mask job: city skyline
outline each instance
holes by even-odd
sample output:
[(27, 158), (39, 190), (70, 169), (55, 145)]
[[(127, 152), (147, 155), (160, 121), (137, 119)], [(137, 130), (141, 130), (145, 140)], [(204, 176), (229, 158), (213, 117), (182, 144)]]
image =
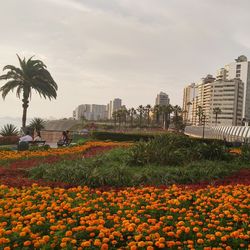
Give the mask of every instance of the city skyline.
[[(0, 11), (0, 27), (4, 35), (1, 39), (0, 54), (0, 74), (3, 74), (2, 67), (8, 64), (19, 65), (15, 53), (27, 57), (33, 56), (44, 61), (59, 87), (57, 100), (50, 101), (41, 99), (37, 95), (33, 94), (28, 113), (28, 117), (38, 116), (43, 117), (53, 116), (58, 118), (71, 116), (72, 110), (80, 103), (102, 103), (118, 96), (129, 106), (137, 106), (141, 104), (153, 104), (155, 95), (161, 91), (167, 92), (171, 99), (171, 103), (181, 105), (182, 101), (181, 95), (183, 87), (189, 82), (197, 81), (201, 75), (214, 74), (214, 70), (242, 54), (250, 56), (250, 37), (246, 32), (250, 18), (248, 14), (250, 3), (244, 0), (239, 4), (234, 1), (202, 1), (194, 0), (160, 1), (156, 2), (152, 0), (140, 1), (109, 1), (104, 4), (100, 1), (54, 0), (31, 0), (23, 1), (11, 0), (2, 3)], [(5, 102), (0, 97), (0, 116), (7, 116), (20, 117), (22, 113), (22, 105), (14, 93), (7, 96)], [(226, 10), (225, 15), (203, 17), (204, 10), (209, 13), (215, 10), (221, 13)], [(8, 16), (16, 16), (13, 20), (6, 21)], [(5, 81), (0, 81), (1, 87)]]

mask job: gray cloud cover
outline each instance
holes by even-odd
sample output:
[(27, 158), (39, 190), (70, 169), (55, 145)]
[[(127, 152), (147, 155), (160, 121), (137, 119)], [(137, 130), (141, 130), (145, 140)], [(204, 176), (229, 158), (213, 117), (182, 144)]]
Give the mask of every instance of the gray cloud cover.
[[(10, 0), (6, 1), (2, 0), (0, 8), (0, 68), (7, 64), (17, 64), (16, 53), (28, 57), (34, 55), (44, 61), (59, 86), (58, 99), (51, 102), (43, 100), (34, 94), (28, 112), (29, 117), (37, 116), (46, 117), (53, 116), (58, 117), (71, 116), (73, 108), (82, 103), (94, 103), (105, 104), (114, 97), (121, 97), (127, 106), (136, 106), (140, 104), (154, 104), (155, 95), (161, 91), (167, 92), (170, 96), (172, 104), (181, 104), (183, 87), (188, 83), (196, 80), (208, 73), (214, 73), (216, 69), (230, 62), (240, 54), (250, 57), (250, 34), (249, 30), (250, 18), (249, 12), (250, 4), (249, 0), (108, 0)], [(21, 116), (22, 110), (20, 100), (16, 100), (15, 94), (10, 94), (4, 101), (0, 98), (0, 116)]]

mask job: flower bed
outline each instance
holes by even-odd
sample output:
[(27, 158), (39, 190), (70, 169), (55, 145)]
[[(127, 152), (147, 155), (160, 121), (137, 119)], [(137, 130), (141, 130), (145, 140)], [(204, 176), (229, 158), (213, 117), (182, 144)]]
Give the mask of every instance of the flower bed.
[(0, 235), (0, 249), (10, 249), (14, 248), (25, 249), (41, 248), (46, 249), (54, 248), (77, 249), (167, 249), (246, 249), (249, 241), (249, 199), (250, 185), (245, 185), (210, 187), (193, 191), (180, 188), (173, 186), (164, 190), (151, 187), (143, 188), (128, 188), (123, 190), (105, 191), (83, 187), (72, 188), (67, 190), (58, 188), (39, 187), (34, 185), (30, 188), (19, 189), (9, 188), (2, 185), (0, 189), (1, 200), (0, 204), (1, 224)]
[(130, 143), (106, 142), (100, 142), (96, 141), (98, 142), (87, 142), (86, 144), (72, 147), (65, 147), (54, 149), (52, 149), (41, 151), (0, 151), (0, 159), (3, 160), (15, 160), (25, 158), (41, 157), (54, 156), (58, 156), (76, 154), (83, 152), (93, 147), (102, 147), (123, 146), (128, 146), (132, 144)]

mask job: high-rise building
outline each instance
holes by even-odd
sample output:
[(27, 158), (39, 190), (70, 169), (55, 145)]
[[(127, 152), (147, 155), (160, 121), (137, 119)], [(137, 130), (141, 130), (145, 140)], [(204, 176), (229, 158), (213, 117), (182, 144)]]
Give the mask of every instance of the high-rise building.
[(244, 84), (244, 88), (243, 105), (242, 119), (244, 119), (249, 122), (250, 120), (250, 62), (248, 61), (246, 56), (242, 55), (235, 59), (235, 62), (230, 63), (223, 68), (217, 71), (217, 77), (215, 77), (219, 80), (231, 80), (236, 78), (241, 80)]
[[(187, 122), (194, 125), (200, 125), (204, 123), (209, 126), (220, 125), (230, 126), (235, 125), (240, 125), (241, 121), (243, 104), (244, 84), (240, 79), (227, 80), (223, 79), (216, 80), (210, 75), (204, 78), (197, 84), (192, 84), (184, 89), (183, 106), (185, 112), (188, 108), (192, 110), (188, 112), (188, 115), (186, 121)], [(220, 113), (216, 115), (214, 112), (215, 107), (220, 109)], [(190, 94), (192, 92), (193, 96)]]
[(161, 91), (158, 95), (157, 93), (156, 102), (155, 100), (155, 105), (164, 106), (165, 106), (169, 105), (170, 101), (169, 97), (166, 93), (162, 92)]
[(115, 98), (112, 102), (112, 99), (108, 105), (107, 104), (108, 112), (108, 119), (112, 119), (112, 116), (114, 112), (120, 110), (122, 106), (122, 100), (118, 98)]
[(183, 106), (182, 108), (184, 112), (183, 115), (184, 122), (188, 123), (192, 123), (192, 119), (193, 115), (192, 116), (193, 110), (193, 104), (194, 106), (195, 98), (197, 93), (197, 89), (195, 83), (191, 83), (191, 84), (184, 88), (183, 99)]
[[(232, 80), (218, 80), (214, 81), (211, 85), (211, 90), (210, 113), (208, 122), (208, 125), (212, 126), (217, 125), (234, 126), (241, 125), (242, 121), (243, 101), (244, 87), (244, 83), (239, 79), (234, 79)], [(215, 108), (219, 108), (220, 112), (217, 115), (217, 120), (216, 118), (216, 114), (214, 111)]]
[(87, 120), (100, 120), (107, 119), (107, 112), (106, 105), (90, 104), (81, 104), (83, 105), (79, 105), (73, 112), (73, 118), (78, 119), (84, 118)]

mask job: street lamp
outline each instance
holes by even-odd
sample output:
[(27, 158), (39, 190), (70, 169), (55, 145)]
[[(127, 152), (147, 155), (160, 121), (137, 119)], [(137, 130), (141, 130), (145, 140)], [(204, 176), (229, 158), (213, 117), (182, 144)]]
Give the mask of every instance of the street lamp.
[(206, 117), (203, 113), (202, 118), (203, 128), (202, 137), (204, 140), (205, 136), (205, 119)]

